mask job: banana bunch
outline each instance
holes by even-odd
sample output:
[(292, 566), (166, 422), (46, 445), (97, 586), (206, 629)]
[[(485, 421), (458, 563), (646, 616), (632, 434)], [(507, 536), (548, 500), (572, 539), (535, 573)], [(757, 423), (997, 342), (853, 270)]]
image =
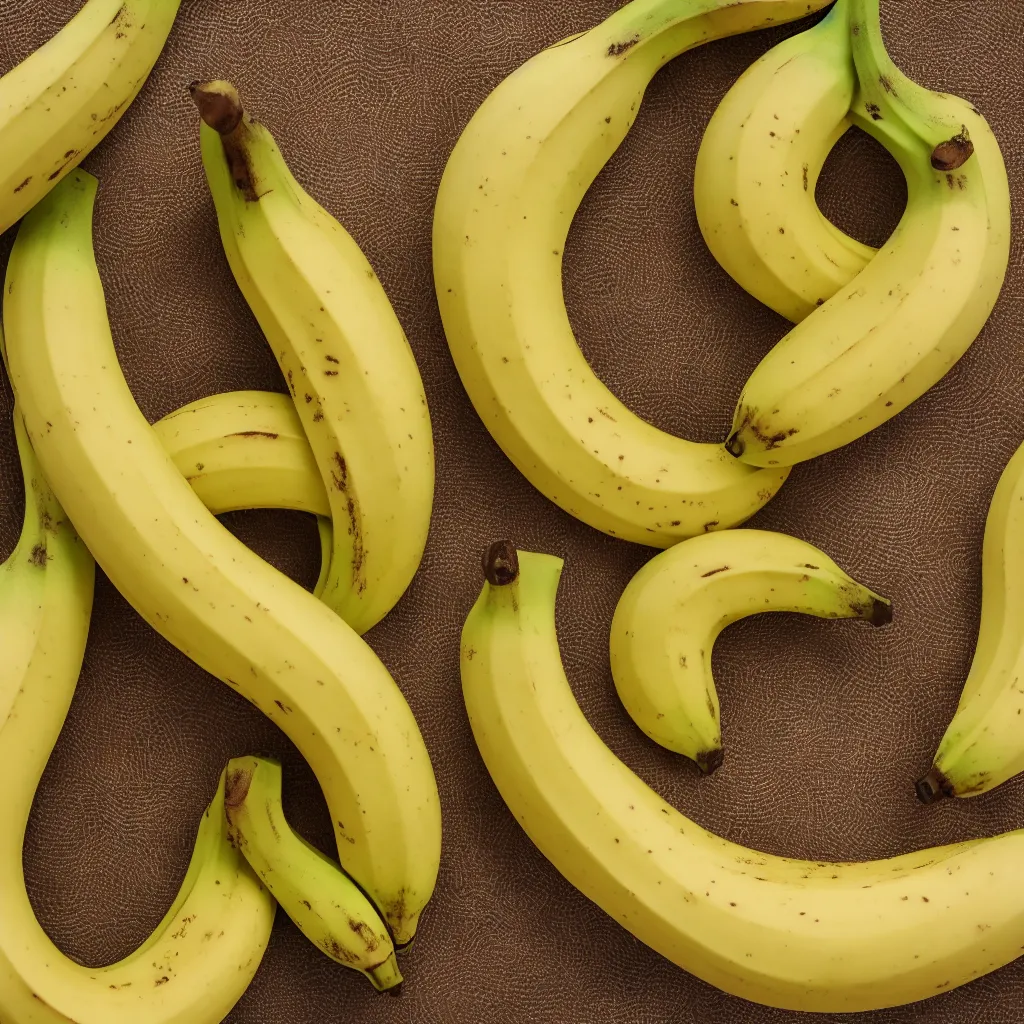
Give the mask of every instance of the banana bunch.
[(497, 543), (484, 556), (486, 582), (464, 625), (461, 654), (463, 692), (472, 730), (484, 762), (507, 805), (531, 839), (562, 875), (631, 933), (677, 965), (725, 991), (772, 1007), (833, 1013), (876, 1009), (916, 1001), (965, 983), (1019, 957), (1024, 930), (1024, 890), (1019, 883), (1019, 863), (1024, 854), (1024, 830), (872, 862), (826, 863), (779, 857), (748, 849), (714, 835), (668, 805), (609, 750), (582, 715), (564, 674), (555, 627), (555, 600), (563, 560)]
[(931, 769), (917, 784), (918, 797), (927, 804), (943, 796), (972, 796), (989, 791), (1024, 770), (1024, 595), (1020, 567), (1024, 562), (1024, 445), (1007, 464), (995, 491), (986, 523), (982, 559), (982, 602), (979, 634), (971, 667), (954, 717), (941, 740)]
[(409, 942), (436, 881), (440, 846), (440, 817), (435, 779), (416, 722), (389, 673), (361, 638), (325, 605), (256, 556), (219, 524), (191, 489), (136, 406), (117, 363), (92, 246), (92, 214), (97, 181), (75, 170), (24, 219), (12, 254), (4, 292), (4, 316), (12, 381), (35, 452), (60, 501), (94, 556), (126, 598), (154, 628), (196, 662), (245, 696), (288, 734), (316, 772), (331, 811), (342, 867), (371, 899), (385, 921), (396, 947)]
[(849, 0), (838, 0), (822, 22), (774, 47), (742, 74), (722, 100), (704, 132), (695, 167), (694, 198), (699, 229), (716, 260), (746, 291), (787, 319), (799, 323), (858, 275), (875, 255), (875, 250), (843, 233), (821, 213), (815, 200), (815, 187), (824, 162), (837, 141), (853, 124), (850, 114), (857, 88), (849, 21)]
[(631, 412), (596, 378), (576, 342), (566, 311), (562, 287), (562, 259), (570, 223), (589, 186), (625, 138), (652, 76), (670, 59), (694, 46), (729, 35), (797, 18), (825, 5), (819, 0), (703, 0), (631, 0), (594, 29), (540, 52), (500, 84), (474, 114), (448, 160), (436, 200), (433, 237), (435, 286), (444, 327), (455, 364), (475, 409), (502, 450), (534, 486), (571, 515), (615, 537), (665, 548), (684, 538), (742, 523), (772, 498), (787, 476), (785, 468), (754, 470), (730, 458), (721, 445), (692, 443), (660, 431)]
[(878, 626), (892, 621), (891, 604), (849, 577), (827, 555), (808, 543), (784, 534), (757, 530), (736, 530), (691, 538), (657, 555), (634, 576), (617, 603), (610, 636), (611, 670), (618, 695), (633, 721), (656, 743), (693, 759), (705, 774), (717, 770), (723, 759), (719, 702), (712, 674), (712, 651), (716, 637), (728, 625), (750, 615), (770, 611), (799, 612), (825, 618), (860, 618)]
[(287, 381), (328, 497), (333, 528), (333, 545), (321, 598), (360, 634), (381, 620), (404, 593), (421, 561), (429, 528), (434, 482), (433, 442), (426, 399), (416, 362), (404, 332), (373, 269), (353, 239), (295, 180), (268, 130), (244, 113), (237, 91), (227, 82), (192, 83), (190, 91), (202, 117), (201, 139), (204, 168), (217, 211), (222, 242), (236, 281), (265, 333)]
[(181, 0), (89, 0), (61, 31), (0, 80), (0, 233), (10, 227), (40, 200), (106, 136), (141, 89), (164, 46)]
[(10, 1024), (220, 1024), (253, 978), (269, 940), (276, 904), (230, 842), (224, 808), (224, 777), (201, 821), (189, 868), (175, 901), (150, 937), (131, 955), (110, 967), (92, 968), (75, 963), (59, 951), (36, 919), (26, 889), (21, 851), (33, 797), (64, 720), (76, 686), (85, 649), (93, 597), (94, 562), (51, 491), (31, 447), (18, 407), (13, 421), (25, 486), (25, 518), (18, 544), (0, 571), (0, 767), (7, 781), (0, 792), (0, 1019)]
[[(798, 324), (757, 365), (738, 400), (727, 450), (747, 466), (787, 467), (847, 444), (894, 416), (936, 383), (976, 339), (998, 298), (1009, 257), (1010, 209), (1006, 171), (998, 143), (982, 115), (964, 99), (923, 89), (900, 72), (884, 49), (877, 0), (841, 0), (825, 22), (769, 53), (737, 83), (714, 118), (703, 144), (695, 186), (698, 217), (712, 251), (739, 283)], [(908, 206), (896, 230), (875, 256), (825, 222), (814, 204), (812, 185), (827, 151), (848, 119), (882, 143), (898, 162), (907, 180)]]

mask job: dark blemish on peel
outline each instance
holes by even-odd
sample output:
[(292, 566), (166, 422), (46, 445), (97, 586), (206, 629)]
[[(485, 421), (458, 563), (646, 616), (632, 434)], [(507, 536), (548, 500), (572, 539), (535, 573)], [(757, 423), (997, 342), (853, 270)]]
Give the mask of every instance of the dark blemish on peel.
[(727, 564), (723, 566), (701, 574), (701, 578), (706, 578), (722, 572), (726, 571), (730, 568)]
[(633, 36), (631, 39), (621, 42), (611, 44), (607, 51), (607, 55), (611, 57), (620, 56), (634, 47), (639, 41), (639, 36)]

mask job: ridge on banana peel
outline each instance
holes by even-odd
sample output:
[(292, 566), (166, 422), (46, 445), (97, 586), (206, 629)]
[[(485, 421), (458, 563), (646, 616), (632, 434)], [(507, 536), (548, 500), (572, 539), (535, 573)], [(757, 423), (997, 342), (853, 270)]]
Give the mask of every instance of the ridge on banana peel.
[(117, 361), (90, 236), (97, 180), (77, 169), (23, 220), (11, 257), (4, 293), (4, 317), (12, 382), (36, 453), (59, 499), (98, 563), (133, 607), (165, 638), (260, 709), (291, 738), (317, 775), (331, 813), (343, 867), (375, 902), (399, 946), (410, 941), (436, 881), (440, 850), (440, 814), (433, 770), (414, 717), (390, 674), (366, 643), (329, 608), (245, 547), (205, 508), (166, 453), (132, 397)]
[(965, 352), (984, 326), (1001, 289), (1009, 257), (1010, 203), (1006, 172), (999, 145), (982, 115), (966, 100), (921, 88), (900, 72), (886, 52), (879, 22), (879, 0), (849, 0), (850, 33), (859, 86), (851, 113), (852, 120), (884, 145), (899, 163), (907, 181), (908, 205), (893, 235), (854, 279), (788, 333), (756, 366), (739, 399), (726, 448), (750, 466), (791, 466), (850, 443), (899, 413), (935, 384)]
[(566, 311), (562, 287), (562, 258), (571, 221), (586, 191), (628, 133), (650, 79), (667, 61), (699, 43), (801, 17), (826, 5), (820, 0), (632, 0), (590, 31), (540, 52), (504, 80), (486, 99), (465, 128), (445, 168), (436, 201), (433, 237), (435, 288), (450, 350), (467, 393), (492, 437), (530, 483), (571, 515), (613, 536), (656, 547), (667, 547), (688, 536), (739, 525), (771, 499), (786, 478), (786, 470), (752, 471), (733, 462), (720, 444), (695, 444), (664, 432), (637, 417), (598, 380), (577, 345)]
[(402, 981), (390, 935), (370, 901), (336, 864), (296, 833), (287, 822), (282, 805), (282, 773), (280, 764), (270, 759), (252, 756), (232, 759), (227, 766), (225, 804), (231, 840), (280, 905), (306, 937), (335, 962), (363, 973), (377, 990), (395, 994)]
[(464, 625), (461, 654), (463, 693), (472, 730), (486, 766), (509, 809), (545, 857), (574, 886), (640, 940), (685, 970), (729, 993), (767, 1006), (818, 1012), (851, 1012), (904, 1004), (944, 992), (998, 968), (1021, 954), (1024, 931), (1024, 893), (1018, 868), (1024, 852), (1024, 830), (871, 862), (825, 863), (776, 856), (749, 849), (710, 833), (669, 805), (613, 754), (586, 720), (574, 698), (562, 667), (555, 625), (555, 598), (563, 562), (550, 555), (521, 552), (501, 541), (485, 554), (485, 584)]
[(264, 332), (285, 377), (324, 484), (333, 520), (333, 550), (320, 597), (359, 633), (366, 632), (389, 612), (406, 590), (422, 559), (430, 521), (434, 482), (433, 440), (423, 385), (411, 348), (377, 275), (354, 240), (296, 181), (269, 131), (244, 112), (237, 90), (227, 81), (193, 82), (189, 90), (202, 118), (200, 133), (203, 164), (216, 209), (223, 247), (236, 282)]
[(985, 526), (981, 569), (982, 593), (980, 625), (975, 652), (956, 712), (940, 742), (930, 771), (916, 784), (920, 801), (931, 803), (943, 796), (969, 797), (990, 791), (1024, 770), (1024, 694), (1020, 680), (1024, 677), (1024, 581), (1019, 568), (1024, 562), (1024, 446), (1020, 447), (1007, 464), (995, 490)]
[(877, 251), (845, 234), (822, 214), (815, 200), (815, 187), (824, 162), (840, 137), (853, 125), (849, 115), (857, 85), (849, 28), (849, 0), (838, 0), (823, 21), (771, 48), (731, 86), (706, 127), (696, 161), (694, 184), (695, 209), (700, 230), (715, 259), (743, 289), (793, 323), (801, 321), (856, 277)]
[(610, 633), (611, 668), (616, 690), (631, 719), (656, 743), (693, 759), (705, 774), (717, 770), (723, 759), (719, 702), (712, 672), (712, 647), (723, 628), (747, 616), (765, 612), (798, 612), (824, 618), (861, 618), (879, 627), (892, 621), (891, 603), (849, 577), (831, 558), (809, 543), (781, 533), (747, 528), (692, 538), (658, 554), (633, 577), (617, 603)]
[(14, 426), (25, 485), (25, 519), (19, 542), (0, 572), (0, 769), (8, 782), (0, 789), (0, 956), (0, 1019), (7, 1024), (220, 1024), (250, 983), (269, 941), (276, 904), (228, 841), (223, 796), (223, 778), (201, 821), (188, 871), (168, 912), (147, 940), (124, 960), (106, 967), (84, 967), (62, 954), (40, 925), (27, 894), (23, 864), (23, 842), (34, 795), (67, 713), (79, 677), (92, 607), (94, 563), (54, 496), (36, 460), (16, 404)]
[(0, 234), (14, 224), (90, 152), (116, 124), (143, 85), (162, 50), (177, 14), (180, 0), (88, 0), (63, 29), (0, 79), (0, 203)]

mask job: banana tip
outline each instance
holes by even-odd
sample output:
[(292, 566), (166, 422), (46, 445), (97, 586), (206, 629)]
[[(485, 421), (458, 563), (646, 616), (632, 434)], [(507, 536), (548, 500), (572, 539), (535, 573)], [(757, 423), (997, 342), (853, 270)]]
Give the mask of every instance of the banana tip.
[(491, 544), (483, 553), (482, 565), (485, 578), (490, 585), (498, 587), (506, 586), (514, 582), (518, 578), (519, 570), (518, 553), (511, 541), (501, 540)]
[(945, 797), (952, 796), (952, 789), (948, 780), (945, 776), (934, 764), (929, 772), (915, 783), (916, 796), (923, 805), (930, 805)]
[(879, 627), (887, 625), (891, 623), (893, 619), (893, 608), (892, 603), (880, 598), (875, 598), (872, 603), (868, 616), (868, 620), (872, 626)]
[(745, 450), (745, 444), (739, 434), (739, 431), (735, 431), (729, 437), (725, 443), (725, 448), (728, 453), (737, 459), (742, 456)]
[(706, 775), (712, 774), (720, 768), (724, 760), (724, 750), (720, 748), (704, 751), (696, 756), (695, 761), (702, 772)]
[(188, 86), (189, 93), (198, 110), (203, 121), (221, 135), (227, 135), (234, 131), (241, 121), (244, 113), (238, 92), (230, 82), (223, 80), (212, 80), (208, 81), (194, 81)]

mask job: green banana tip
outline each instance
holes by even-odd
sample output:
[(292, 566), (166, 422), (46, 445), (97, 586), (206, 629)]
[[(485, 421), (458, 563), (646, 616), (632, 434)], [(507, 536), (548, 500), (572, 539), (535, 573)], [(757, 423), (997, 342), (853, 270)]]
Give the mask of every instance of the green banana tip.
[(519, 575), (519, 563), (517, 550), (510, 540), (499, 540), (488, 546), (482, 557), (482, 567), (485, 578), (491, 586), (500, 587), (506, 586), (515, 582)]
[(937, 766), (933, 765), (929, 772), (915, 783), (916, 796), (923, 805), (930, 805), (945, 797), (953, 796), (953, 789), (951, 784), (944, 774)]
[(211, 80), (207, 81), (193, 81), (188, 87), (189, 93), (203, 121), (222, 136), (231, 134), (243, 120), (244, 112), (238, 91), (231, 83), (225, 80)]

